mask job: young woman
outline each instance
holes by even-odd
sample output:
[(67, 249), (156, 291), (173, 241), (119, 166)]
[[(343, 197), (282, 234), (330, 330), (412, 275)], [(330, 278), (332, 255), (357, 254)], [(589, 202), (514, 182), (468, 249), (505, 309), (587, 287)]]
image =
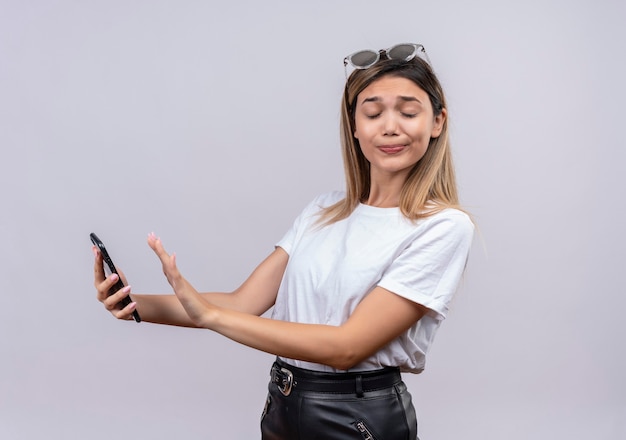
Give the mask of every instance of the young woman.
[[(133, 295), (133, 301), (123, 309), (117, 304), (131, 292), (129, 286), (108, 297), (107, 293), (117, 280), (116, 274), (105, 278), (101, 253), (95, 250), (95, 282), (98, 298), (116, 318), (129, 320), (136, 309), (146, 322), (211, 329), (242, 344), (276, 355), (261, 425), (263, 439), (417, 439), (417, 424), (414, 408), (400, 372), (420, 373), (424, 367), (425, 355), (443, 318), (463, 272), (473, 236), (473, 225), (468, 216), (460, 210), (448, 139), (447, 109), (443, 92), (420, 44), (401, 44), (385, 50), (357, 52), (345, 58), (344, 65), (355, 68), (346, 83), (342, 104), (341, 131), (347, 190), (322, 195), (311, 201), (273, 251), (238, 289), (230, 293), (198, 293), (177, 270), (175, 255), (167, 253), (160, 239), (150, 233), (147, 242), (157, 255), (175, 295)], [(259, 316), (274, 306), (271, 319)]]

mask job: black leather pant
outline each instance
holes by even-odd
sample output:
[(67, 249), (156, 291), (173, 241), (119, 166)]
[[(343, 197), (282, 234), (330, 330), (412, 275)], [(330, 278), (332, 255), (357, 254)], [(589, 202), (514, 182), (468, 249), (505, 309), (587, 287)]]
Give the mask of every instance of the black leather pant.
[(401, 381), (390, 387), (362, 393), (360, 397), (355, 393), (333, 393), (313, 391), (302, 391), (294, 387), (286, 397), (275, 383), (270, 382), (267, 400), (261, 421), (262, 440), (269, 440), (413, 440), (418, 440), (416, 416), (411, 397), (404, 382)]

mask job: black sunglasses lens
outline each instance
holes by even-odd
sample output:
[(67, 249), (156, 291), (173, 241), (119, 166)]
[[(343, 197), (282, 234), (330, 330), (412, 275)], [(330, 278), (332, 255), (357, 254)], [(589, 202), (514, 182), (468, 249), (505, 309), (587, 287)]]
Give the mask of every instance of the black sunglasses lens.
[(417, 50), (414, 45), (403, 44), (402, 45), (398, 45), (391, 48), (387, 51), (387, 56), (391, 59), (403, 60), (407, 61), (411, 59), (415, 56)]
[(354, 54), (350, 56), (350, 61), (354, 67), (359, 68), (365, 68), (369, 67), (375, 63), (378, 59), (378, 53), (370, 50), (361, 51)]

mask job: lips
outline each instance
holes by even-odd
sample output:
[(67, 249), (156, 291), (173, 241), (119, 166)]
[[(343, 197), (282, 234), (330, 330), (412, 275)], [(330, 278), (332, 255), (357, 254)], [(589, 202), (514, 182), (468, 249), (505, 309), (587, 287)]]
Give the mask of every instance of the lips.
[(382, 145), (384, 146), (379, 146), (378, 149), (387, 154), (395, 154), (401, 152), (406, 147), (403, 145)]

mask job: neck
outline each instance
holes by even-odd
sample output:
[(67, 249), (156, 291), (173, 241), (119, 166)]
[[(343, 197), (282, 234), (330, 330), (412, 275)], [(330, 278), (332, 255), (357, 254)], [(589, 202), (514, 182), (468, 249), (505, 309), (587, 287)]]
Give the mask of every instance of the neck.
[(370, 191), (367, 199), (364, 203), (371, 206), (385, 208), (394, 207), (398, 207), (400, 203), (400, 194), (406, 180), (406, 176), (402, 175), (382, 176), (376, 176), (372, 173), (371, 178)]

